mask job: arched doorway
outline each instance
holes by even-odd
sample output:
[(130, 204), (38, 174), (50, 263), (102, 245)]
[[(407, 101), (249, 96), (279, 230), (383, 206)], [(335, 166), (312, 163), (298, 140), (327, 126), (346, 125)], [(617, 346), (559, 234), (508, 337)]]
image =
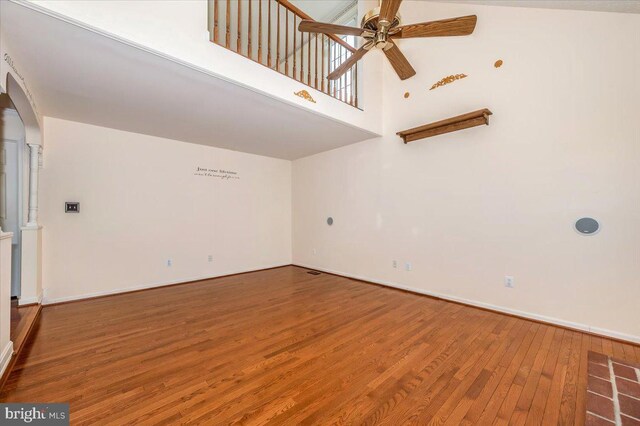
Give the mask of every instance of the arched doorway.
[[(23, 129), (22, 135), (4, 143), (0, 152), (0, 177), (4, 171), (4, 178), (0, 178), (0, 191), (0, 195), (5, 195), (5, 200), (0, 202), (0, 216), (7, 216), (1, 220), (9, 229), (0, 229), (0, 374), (7, 368), (14, 354), (19, 352), (39, 311), (42, 297), (41, 268), (41, 227), (38, 222), (38, 182), (40, 158), (42, 143), (40, 124), (28, 96), (13, 75), (9, 71), (6, 75), (5, 95), (4, 102), (10, 108), (4, 108), (16, 111), (13, 118), (19, 120)], [(11, 295), (18, 296), (13, 307), (10, 299)]]
[(21, 257), (22, 253), (21, 238), (21, 229), (25, 223), (23, 196), (24, 166), (23, 162), (25, 147), (25, 129), (17, 111), (7, 94), (0, 94), (0, 227), (3, 231), (12, 233), (11, 268), (11, 296), (12, 300), (20, 298), (21, 292)]

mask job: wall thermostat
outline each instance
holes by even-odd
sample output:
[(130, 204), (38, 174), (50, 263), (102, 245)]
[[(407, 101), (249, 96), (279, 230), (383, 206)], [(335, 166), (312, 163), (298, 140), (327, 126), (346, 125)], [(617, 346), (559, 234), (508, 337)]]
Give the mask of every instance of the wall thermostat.
[(592, 235), (596, 233), (600, 230), (600, 226), (599, 222), (595, 219), (588, 217), (584, 217), (579, 219), (575, 222), (575, 228), (577, 232), (583, 235)]
[(79, 213), (79, 207), (80, 203), (78, 202), (65, 202), (65, 213)]

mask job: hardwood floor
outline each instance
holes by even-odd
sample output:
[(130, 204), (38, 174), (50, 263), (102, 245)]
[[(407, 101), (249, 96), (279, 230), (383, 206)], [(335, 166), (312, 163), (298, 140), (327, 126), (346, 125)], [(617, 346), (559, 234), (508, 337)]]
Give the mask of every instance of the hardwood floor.
[(37, 328), (23, 350), (0, 396), (1, 401), (70, 402), (72, 424), (173, 424), (177, 423), (318, 424), (338, 423), (381, 424), (584, 424), (587, 352), (593, 350), (636, 362), (640, 361), (640, 347), (543, 324), (325, 274), (312, 276), (303, 268), (285, 267), (276, 269), (44, 308)]
[(13, 343), (13, 355), (6, 369), (0, 377), (0, 390), (2, 390), (10, 372), (15, 364), (19, 355), (25, 344), (33, 328), (37, 321), (41, 308), (41, 304), (33, 304), (19, 307), (17, 299), (12, 299), (10, 306), (10, 339)]
[(10, 325), (10, 338), (14, 345), (14, 351), (18, 351), (22, 347), (33, 324), (36, 320), (41, 308), (39, 305), (18, 306), (18, 301), (14, 299), (11, 302)]

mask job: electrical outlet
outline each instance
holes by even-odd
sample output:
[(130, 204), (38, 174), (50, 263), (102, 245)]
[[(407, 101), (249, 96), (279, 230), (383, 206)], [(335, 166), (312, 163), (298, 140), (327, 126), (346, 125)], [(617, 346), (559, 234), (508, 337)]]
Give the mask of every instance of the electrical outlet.
[(410, 262), (406, 262), (405, 265), (405, 270), (407, 271), (411, 271), (412, 269), (412, 264)]
[(208, 255), (208, 262), (213, 262), (213, 257), (212, 255)]
[(167, 261), (167, 267), (171, 267), (172, 265), (172, 261), (173, 260), (169, 259)]
[(395, 260), (392, 261), (392, 266), (393, 268), (397, 268), (397, 261)]
[(505, 287), (510, 288), (514, 288), (514, 277), (512, 276), (505, 276), (504, 279), (504, 283)]

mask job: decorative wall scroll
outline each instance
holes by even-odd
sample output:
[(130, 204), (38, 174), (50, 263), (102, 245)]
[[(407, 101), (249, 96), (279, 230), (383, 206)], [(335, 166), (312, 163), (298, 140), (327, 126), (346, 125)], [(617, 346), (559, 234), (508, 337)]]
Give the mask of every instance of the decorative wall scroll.
[(313, 103), (317, 103), (316, 102), (308, 92), (309, 91), (303, 90), (293, 93), (297, 96), (309, 101)]
[(431, 86), (430, 90), (433, 90), (437, 88), (451, 83), (457, 80), (459, 80), (467, 77), (467, 75), (465, 74), (454, 74), (456, 75), (452, 75), (445, 77), (436, 83)]
[(239, 172), (229, 170), (213, 168), (206, 168), (197, 166), (193, 176), (199, 176), (204, 177), (215, 178), (223, 180), (240, 180)]
[(27, 84), (26, 83), (24, 78), (17, 68), (12, 58), (7, 52), (3, 56), (4, 60), (13, 71), (14, 76), (18, 78), (18, 80), (22, 83), (22, 87), (36, 116), (39, 115), (37, 107), (33, 96)]

